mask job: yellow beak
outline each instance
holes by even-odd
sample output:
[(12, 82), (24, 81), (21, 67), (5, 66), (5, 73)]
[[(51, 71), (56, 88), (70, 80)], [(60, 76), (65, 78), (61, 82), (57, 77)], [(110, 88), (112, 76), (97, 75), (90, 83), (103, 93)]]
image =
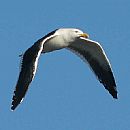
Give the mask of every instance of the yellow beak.
[(81, 34), (80, 35), (80, 36), (85, 38), (89, 38), (89, 35), (85, 33)]

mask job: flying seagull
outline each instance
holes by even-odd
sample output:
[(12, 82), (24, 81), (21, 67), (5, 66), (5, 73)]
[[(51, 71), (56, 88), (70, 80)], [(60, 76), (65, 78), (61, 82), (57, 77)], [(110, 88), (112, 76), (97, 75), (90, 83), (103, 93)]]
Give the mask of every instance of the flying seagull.
[(95, 74), (97, 78), (104, 86), (113, 97), (113, 98), (117, 99), (117, 92), (116, 85), (112, 71), (111, 65), (101, 45), (97, 42), (90, 40), (88, 34), (84, 33), (81, 30), (73, 28), (62, 28), (53, 31), (48, 34), (34, 43), (30, 48), (28, 48), (22, 56), (22, 60), (20, 73), (19, 76), (13, 96), (11, 109), (14, 110), (22, 101), (27, 91), (30, 84), (34, 78), (34, 77), (36, 73), (38, 63), (40, 55), (46, 53), (50, 52), (64, 48), (66, 48), (70, 50), (79, 56), (85, 61), (87, 61), (87, 62), (92, 70)]

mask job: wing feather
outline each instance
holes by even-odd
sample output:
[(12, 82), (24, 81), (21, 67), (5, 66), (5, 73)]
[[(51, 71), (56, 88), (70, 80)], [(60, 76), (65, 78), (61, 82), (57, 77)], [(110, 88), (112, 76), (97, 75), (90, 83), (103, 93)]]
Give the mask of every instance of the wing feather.
[(25, 95), (29, 86), (29, 85), (33, 79), (36, 72), (38, 61), (40, 54), (42, 50), (42, 44), (40, 43), (36, 43), (26, 51), (23, 56), (21, 65), (21, 69), (18, 80), (16, 86), (14, 93), (12, 104), (12, 105), (11, 109), (14, 110), (17, 106), (21, 102)]
[[(33, 79), (36, 73), (38, 62), (40, 56), (44, 48), (43, 49), (44, 45), (43, 44), (48, 40), (51, 38), (53, 38), (54, 35), (53, 36), (51, 32), (50, 34), (40, 39), (36, 42), (31, 47), (25, 51), (25, 52), (22, 56), (21, 69), (17, 83), (15, 89), (12, 101), (12, 105), (11, 109), (14, 110), (22, 101), (27, 91), (29, 86)], [(52, 33), (54, 34), (54, 32)]]
[(117, 92), (116, 85), (112, 70), (110, 63), (103, 49), (100, 44), (94, 41), (84, 38), (79, 38), (76, 42), (70, 45), (69, 48), (70, 50), (71, 48), (72, 52), (74, 52), (84, 60), (87, 61), (90, 66), (90, 67), (95, 74), (99, 80), (109, 92), (113, 97), (113, 98), (117, 98)]

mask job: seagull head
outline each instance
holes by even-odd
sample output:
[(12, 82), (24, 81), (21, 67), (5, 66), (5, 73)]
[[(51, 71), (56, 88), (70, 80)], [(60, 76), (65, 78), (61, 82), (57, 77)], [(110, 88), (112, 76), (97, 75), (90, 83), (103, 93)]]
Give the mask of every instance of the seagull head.
[(89, 38), (89, 35), (86, 33), (85, 33), (82, 31), (78, 29), (72, 29), (72, 35), (73, 35), (77, 38), (81, 37), (88, 38)]
[(60, 28), (62, 29), (57, 30), (55, 34), (58, 35), (62, 36), (62, 37), (65, 41), (72, 42), (76, 40), (76, 39), (81, 37), (88, 38), (89, 38), (89, 35), (88, 34), (83, 32), (83, 31), (80, 30), (75, 28)]

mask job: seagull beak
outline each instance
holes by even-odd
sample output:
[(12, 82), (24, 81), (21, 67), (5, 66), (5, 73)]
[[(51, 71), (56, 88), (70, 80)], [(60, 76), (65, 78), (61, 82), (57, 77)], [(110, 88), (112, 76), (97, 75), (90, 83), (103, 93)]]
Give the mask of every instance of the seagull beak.
[(85, 33), (81, 34), (80, 33), (80, 37), (89, 38), (89, 35)]

